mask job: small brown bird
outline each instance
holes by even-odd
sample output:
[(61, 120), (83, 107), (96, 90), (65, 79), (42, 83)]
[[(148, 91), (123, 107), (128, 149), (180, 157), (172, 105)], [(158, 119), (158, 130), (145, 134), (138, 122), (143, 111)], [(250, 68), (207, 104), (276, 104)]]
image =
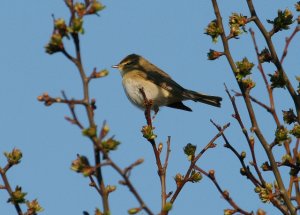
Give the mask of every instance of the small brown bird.
[(144, 98), (140, 90), (143, 89), (147, 99), (152, 101), (152, 108), (156, 113), (161, 106), (165, 106), (192, 112), (192, 109), (184, 105), (181, 101), (192, 100), (196, 102), (200, 102), (211, 105), (216, 107), (220, 107), (222, 98), (220, 97), (207, 95), (190, 90), (185, 89), (177, 83), (166, 73), (145, 59), (141, 56), (135, 54), (131, 54), (124, 58), (119, 64), (111, 67), (119, 69), (123, 78), (122, 83), (127, 96), (133, 104), (140, 108), (145, 109), (145, 103)]

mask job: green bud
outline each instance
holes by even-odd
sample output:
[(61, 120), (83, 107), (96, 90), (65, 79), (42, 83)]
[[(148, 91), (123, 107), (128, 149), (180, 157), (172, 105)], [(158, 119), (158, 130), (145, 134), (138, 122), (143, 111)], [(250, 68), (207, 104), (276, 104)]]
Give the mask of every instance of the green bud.
[(246, 152), (244, 151), (242, 151), (241, 155), (240, 155), (242, 159), (246, 158)]
[(100, 71), (95, 73), (95, 78), (101, 78), (107, 76), (109, 73), (110, 72), (106, 69), (104, 69)]
[(258, 56), (260, 64), (261, 63), (268, 62), (268, 63), (272, 61), (273, 60), (271, 55), (268, 49), (266, 48), (264, 48)]
[(272, 170), (272, 169), (268, 162), (267, 161), (265, 162), (261, 165), (262, 170), (264, 171), (268, 171)]
[(273, 24), (274, 31), (276, 32), (289, 29), (289, 27), (293, 22), (293, 15), (291, 11), (287, 9), (283, 10), (285, 11), (279, 10), (278, 11), (278, 15), (273, 21), (271, 20), (267, 20), (268, 23)]
[(265, 188), (261, 187), (259, 191), (259, 196), (262, 202), (265, 203), (269, 203), (271, 199), (272, 197), (273, 199), (273, 185), (269, 183), (266, 183), (266, 187)]
[(229, 17), (230, 33), (232, 36), (236, 37), (245, 32), (247, 32), (245, 28), (245, 26), (247, 22), (247, 17), (237, 13), (231, 13), (233, 14)]
[(288, 164), (292, 163), (292, 158), (289, 154), (285, 154), (282, 158), (282, 163), (284, 164)]
[(279, 128), (278, 128), (275, 133), (276, 141), (279, 142), (287, 140), (289, 138), (288, 134), (288, 130), (284, 127), (283, 126)]
[(293, 111), (293, 109), (289, 109), (288, 111), (284, 111), (283, 109), (282, 113), (283, 111), (283, 119), (285, 123), (290, 124), (294, 122), (296, 122), (296, 117)]
[(297, 138), (300, 138), (300, 125), (299, 124), (295, 124), (293, 128), (293, 129), (289, 132)]
[(143, 126), (141, 131), (143, 135), (143, 137), (147, 139), (149, 141), (153, 140), (158, 136), (156, 135), (155, 135), (153, 131), (155, 128), (151, 126), (147, 125), (148, 126)]
[(58, 33), (53, 33), (51, 37), (50, 41), (45, 47), (45, 49), (48, 54), (52, 54), (63, 50), (64, 48), (62, 39), (62, 35)]
[(12, 165), (16, 165), (16, 164), (20, 163), (22, 156), (22, 152), (18, 149), (14, 148), (11, 152), (4, 152), (4, 154), (7, 159), (8, 163)]
[(97, 136), (97, 127), (88, 127), (90, 128), (83, 129), (82, 132), (83, 135), (88, 137), (92, 138)]
[(178, 188), (180, 185), (181, 185), (184, 179), (184, 176), (179, 173), (178, 172), (174, 178), (175, 181)]
[(85, 156), (83, 156), (77, 155), (77, 159), (72, 162), (71, 167), (72, 170), (77, 172), (81, 173), (86, 169), (90, 167), (90, 165), (87, 157)]
[(244, 78), (246, 79), (242, 79), (242, 83), (245, 89), (246, 89), (250, 90), (256, 86), (255, 82), (250, 78)]
[(240, 168), (240, 174), (243, 176), (245, 176), (247, 172), (245, 168)]
[(271, 86), (272, 89), (277, 88), (285, 88), (286, 84), (286, 82), (282, 74), (277, 71), (275, 71), (274, 74), (268, 74), (270, 78)]
[(105, 189), (106, 192), (109, 193), (110, 193), (116, 190), (117, 187), (116, 186), (108, 185), (107, 185)]
[(91, 6), (90, 7), (89, 11), (88, 9), (88, 14), (95, 14), (100, 11), (104, 9), (105, 7), (105, 6), (101, 4), (101, 3), (97, 1), (93, 1)]
[(196, 172), (194, 169), (191, 173), (191, 175), (189, 179), (192, 183), (198, 182), (202, 179), (202, 175), (201, 172)]
[(72, 23), (72, 24), (68, 29), (69, 32), (74, 33), (79, 33), (83, 34), (84, 33), (83, 24), (83, 19), (81, 18), (73, 18)]
[(165, 207), (164, 205), (163, 211), (166, 212), (170, 211), (172, 208), (172, 203), (170, 202), (166, 202)]
[(210, 35), (214, 43), (218, 42), (217, 41), (217, 39), (222, 32), (220, 28), (218, 27), (217, 22), (218, 21), (214, 20), (210, 22), (205, 30), (205, 34), (209, 35), (209, 37)]
[(54, 27), (57, 31), (58, 29), (59, 34), (63, 37), (65, 36), (69, 37), (68, 36), (67, 26), (64, 19), (60, 18), (61, 19), (56, 19), (54, 23)]
[(118, 146), (119, 144), (120, 146), (120, 142), (116, 140), (112, 137), (113, 138), (110, 138), (105, 141), (104, 141), (101, 143), (103, 148), (106, 152), (108, 152), (112, 150), (116, 150)]
[(233, 215), (236, 211), (231, 209), (224, 209), (224, 215)]
[(75, 3), (74, 9), (77, 13), (79, 17), (82, 17), (86, 12), (86, 7), (84, 3), (76, 2), (78, 3)]
[(185, 154), (187, 155), (189, 160), (192, 160), (195, 154), (197, 146), (190, 143), (188, 143), (183, 149)]
[(26, 202), (28, 214), (35, 214), (39, 212), (41, 212), (45, 209), (42, 208), (36, 198), (35, 200), (31, 201), (32, 202), (28, 201)]
[(25, 203), (25, 195), (26, 197), (27, 193), (22, 192), (22, 188), (18, 186), (16, 186), (15, 191), (12, 192), (12, 196), (9, 198), (7, 202), (11, 202), (12, 204), (16, 204)]
[(261, 187), (255, 187), (254, 191), (257, 193), (261, 192)]
[(141, 211), (141, 208), (132, 208), (128, 210), (128, 214), (136, 214)]
[(253, 63), (249, 62), (247, 58), (246, 57), (241, 61), (236, 62), (237, 69), (236, 72), (236, 77), (239, 81), (246, 77), (246, 76), (251, 74), (251, 71), (254, 65)]

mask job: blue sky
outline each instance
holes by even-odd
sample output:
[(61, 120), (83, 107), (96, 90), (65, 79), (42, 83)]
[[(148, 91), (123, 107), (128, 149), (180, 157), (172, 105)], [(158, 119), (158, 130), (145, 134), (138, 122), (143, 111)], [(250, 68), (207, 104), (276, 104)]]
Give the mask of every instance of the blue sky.
[[(140, 130), (145, 123), (143, 112), (135, 107), (127, 100), (121, 84), (121, 77), (118, 71), (110, 68), (127, 55), (133, 53), (142, 55), (172, 76), (178, 83), (189, 89), (223, 97), (222, 109), (220, 109), (193, 102), (185, 102), (194, 112), (186, 112), (163, 107), (154, 122), (158, 137), (157, 141), (165, 142), (170, 134), (172, 151), (170, 157), (167, 184), (168, 192), (175, 189), (173, 178), (177, 173), (184, 173), (189, 164), (181, 149), (189, 142), (198, 145), (198, 150), (202, 149), (217, 132), (209, 120), (214, 119), (218, 124), (232, 123), (226, 134), (231, 142), (239, 151), (248, 150), (246, 142), (237, 124), (231, 116), (232, 108), (224, 90), (224, 82), (231, 89), (238, 89), (225, 58), (212, 62), (207, 60), (206, 54), (210, 48), (222, 50), (220, 43), (212, 44), (210, 38), (203, 33), (207, 25), (214, 17), (211, 1), (192, 0), (184, 2), (165, 0), (141, 1), (135, 0), (109, 1), (105, 0), (106, 9), (100, 13), (100, 17), (92, 16), (85, 18), (85, 33), (81, 38), (83, 60), (86, 72), (90, 73), (95, 66), (99, 69), (107, 68), (110, 72), (109, 77), (91, 82), (91, 97), (96, 99), (98, 107), (95, 118), (99, 127), (106, 119), (115, 137), (122, 142), (118, 151), (112, 153), (112, 157), (121, 167), (125, 167), (141, 157), (145, 159), (145, 163), (133, 170), (131, 179), (145, 201), (153, 211), (158, 212), (160, 207), (160, 192), (154, 157), (149, 143), (143, 139)], [(54, 96), (60, 96), (63, 89), (69, 97), (81, 98), (82, 90), (79, 75), (74, 66), (60, 54), (50, 56), (44, 52), (44, 47), (48, 41), (52, 31), (52, 13), (57, 18), (68, 18), (68, 11), (62, 0), (41, 1), (30, 0), (26, 1), (2, 2), (1, 20), (2, 32), (0, 38), (0, 53), (2, 77), (0, 81), (0, 94), (2, 102), (0, 114), (0, 152), (9, 151), (15, 147), (21, 149), (24, 155), (22, 163), (9, 171), (8, 176), (13, 187), (20, 184), (30, 199), (38, 198), (45, 210), (42, 214), (80, 214), (85, 210), (92, 213), (96, 207), (101, 207), (101, 202), (95, 191), (88, 186), (89, 180), (70, 170), (71, 161), (75, 159), (77, 153), (92, 157), (92, 146), (77, 127), (71, 125), (63, 118), (70, 113), (65, 105), (56, 105), (46, 107), (37, 101), (36, 97), (45, 91)], [(229, 191), (233, 199), (244, 209), (249, 211), (263, 208), (271, 214), (279, 213), (268, 204), (262, 204), (254, 192), (252, 184), (239, 174), (240, 165), (231, 152), (223, 147), (223, 141), (219, 139), (216, 148), (207, 152), (199, 161), (199, 166), (206, 170), (214, 169), (221, 186)], [(184, 214), (196, 211), (203, 214), (222, 214), (224, 208), (230, 208), (206, 177), (200, 183), (186, 185), (177, 200), (171, 214)], [(104, 171), (107, 184), (118, 185), (116, 192), (111, 194), (111, 202), (112, 214), (125, 214), (129, 208), (139, 206), (127, 188), (117, 184), (121, 177), (107, 167)], [(259, 0), (253, 1), (263, 22), (276, 16), (278, 9), (293, 9), (295, 1)], [(251, 40), (250, 34), (242, 34), (241, 39), (229, 41), (236, 62), (246, 56), (256, 64), (256, 58)], [(289, 54), (284, 65), (292, 82), (296, 87), (295, 75), (299, 74), (300, 66), (296, 61), (299, 55), (299, 35), (297, 35), (289, 50)], [(234, 11), (248, 15), (245, 1), (233, 0), (225, 4), (219, 1), (224, 20)], [(275, 127), (270, 116), (255, 105), (262, 128), (266, 134), (268, 140), (272, 140)], [(275, 90), (275, 101), (279, 103), (277, 109), (278, 113), (291, 107), (291, 100), (285, 90)], [(265, 87), (262, 82), (258, 70), (254, 68), (253, 79), (257, 80), (257, 86), (253, 91), (253, 95), (262, 100), (267, 102)], [(0, 214), (10, 215), (16, 213), (12, 205), (6, 203), (8, 196), (6, 192), (0, 191)], [(284, 44), (284, 38), (292, 32), (280, 32), (273, 39), (280, 57)], [(244, 118), (246, 126), (250, 128), (244, 105), (241, 99), (236, 99)], [(256, 150), (260, 164), (266, 160), (262, 149), (258, 144)], [(255, 27), (260, 49), (266, 46)], [(79, 108), (79, 118), (86, 122), (84, 112)], [(272, 73), (276, 69), (268, 65), (265, 72)], [(265, 173), (270, 183), (274, 181), (271, 173)], [(0, 166), (5, 164), (5, 157), (0, 155)], [(280, 161), (283, 152), (277, 149), (277, 157)], [(72, 48), (71, 43), (67, 47)]]

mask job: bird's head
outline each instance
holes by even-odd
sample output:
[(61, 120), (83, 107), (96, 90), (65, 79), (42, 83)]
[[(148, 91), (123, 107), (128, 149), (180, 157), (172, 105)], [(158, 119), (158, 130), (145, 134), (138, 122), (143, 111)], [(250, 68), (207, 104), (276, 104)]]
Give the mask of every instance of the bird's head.
[(116, 68), (120, 70), (122, 75), (124, 75), (126, 73), (136, 69), (141, 69), (144, 59), (140, 56), (136, 54), (130, 54), (122, 60), (119, 64), (113, 66), (111, 67)]

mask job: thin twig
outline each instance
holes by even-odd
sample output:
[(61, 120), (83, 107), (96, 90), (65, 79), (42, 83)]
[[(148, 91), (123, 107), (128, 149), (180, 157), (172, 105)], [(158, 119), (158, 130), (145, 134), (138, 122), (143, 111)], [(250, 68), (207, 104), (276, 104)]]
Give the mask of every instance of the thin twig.
[(109, 156), (108, 156), (106, 160), (107, 160), (114, 169), (121, 175), (125, 182), (124, 184), (128, 187), (131, 192), (135, 197), (139, 203), (141, 208), (145, 210), (149, 215), (154, 215), (154, 214), (146, 204), (135, 188), (132, 184), (127, 174), (126, 170), (124, 171), (111, 160)]
[(252, 212), (248, 212), (240, 208), (230, 196), (228, 192), (229, 191), (222, 190), (222, 189), (215, 177), (215, 173), (213, 174), (209, 174), (209, 173), (205, 171), (201, 168), (199, 166), (195, 165), (194, 169), (195, 169), (199, 171), (210, 179), (214, 184), (219, 192), (228, 203), (234, 208), (236, 212), (246, 215), (251, 215), (255, 214)]
[[(260, 181), (259, 183), (260, 185), (264, 185), (265, 183), (265, 181), (258, 166), (254, 149), (254, 144), (250, 139), (249, 135), (246, 128), (245, 127), (243, 122), (239, 113), (239, 111), (235, 102), (235, 97), (231, 96), (228, 89), (226, 85), (225, 86), (225, 90), (231, 102), (235, 113), (234, 112), (234, 117), (238, 122), (245, 137), (247, 142), (250, 149), (252, 159), (252, 163), (258, 176)], [(236, 150), (229, 144), (227, 145), (232, 147), (230, 147), (231, 150), (234, 149), (233, 151), (234, 153), (239, 159), (240, 160), (243, 167), (246, 171), (246, 174), (250, 174), (249, 176), (252, 182), (256, 185), (257, 184), (253, 182), (258, 182), (256, 178), (252, 175), (251, 171), (247, 168), (245, 168), (245, 163), (243, 166), (244, 160), (240, 157), (239, 153), (235, 152)], [(225, 142), (230, 143), (226, 139)]]
[(189, 181), (190, 175), (197, 162), (200, 158), (209, 148), (213, 148), (215, 145), (215, 143), (214, 142), (219, 138), (230, 125), (229, 123), (225, 125), (224, 125), (222, 129), (216, 134), (202, 150), (192, 159), (189, 167), (185, 175), (183, 180), (179, 185), (173, 195), (170, 201), (173, 204), (175, 201), (178, 195), (181, 191), (185, 184)]
[(300, 25), (296, 26), (294, 30), (290, 36), (286, 38), (286, 42), (284, 50), (281, 57), (280, 63), (282, 64), (284, 60), (287, 55), (288, 51), (288, 48), (291, 42), (294, 37), (300, 30), (300, 26), (298, 26)]
[[(277, 127), (280, 127), (280, 123), (275, 109), (273, 93), (272, 89), (270, 85), (267, 80), (266, 75), (264, 71), (263, 67), (259, 59), (259, 54), (258, 47), (257, 45), (254, 31), (250, 28), (249, 31), (250, 31), (253, 42), (255, 49), (257, 57), (258, 64), (258, 68), (263, 78), (265, 85), (266, 86), (269, 97), (270, 107), (266, 106), (262, 106), (265, 107), (267, 111), (271, 113), (276, 123)], [(251, 100), (255, 102), (252, 97), (250, 97)], [(261, 103), (256, 102), (259, 104)]]
[[(9, 166), (12, 166), (8, 164), (5, 166), (7, 167), (2, 169), (0, 166), (0, 174), (4, 184), (4, 188), (8, 193), (11, 199), (14, 199), (13, 192), (8, 179), (6, 175), (6, 171), (10, 168), (6, 168)], [(21, 208), (19, 204), (14, 202), (12, 202), (18, 214), (19, 215), (23, 215), (23, 213)]]

